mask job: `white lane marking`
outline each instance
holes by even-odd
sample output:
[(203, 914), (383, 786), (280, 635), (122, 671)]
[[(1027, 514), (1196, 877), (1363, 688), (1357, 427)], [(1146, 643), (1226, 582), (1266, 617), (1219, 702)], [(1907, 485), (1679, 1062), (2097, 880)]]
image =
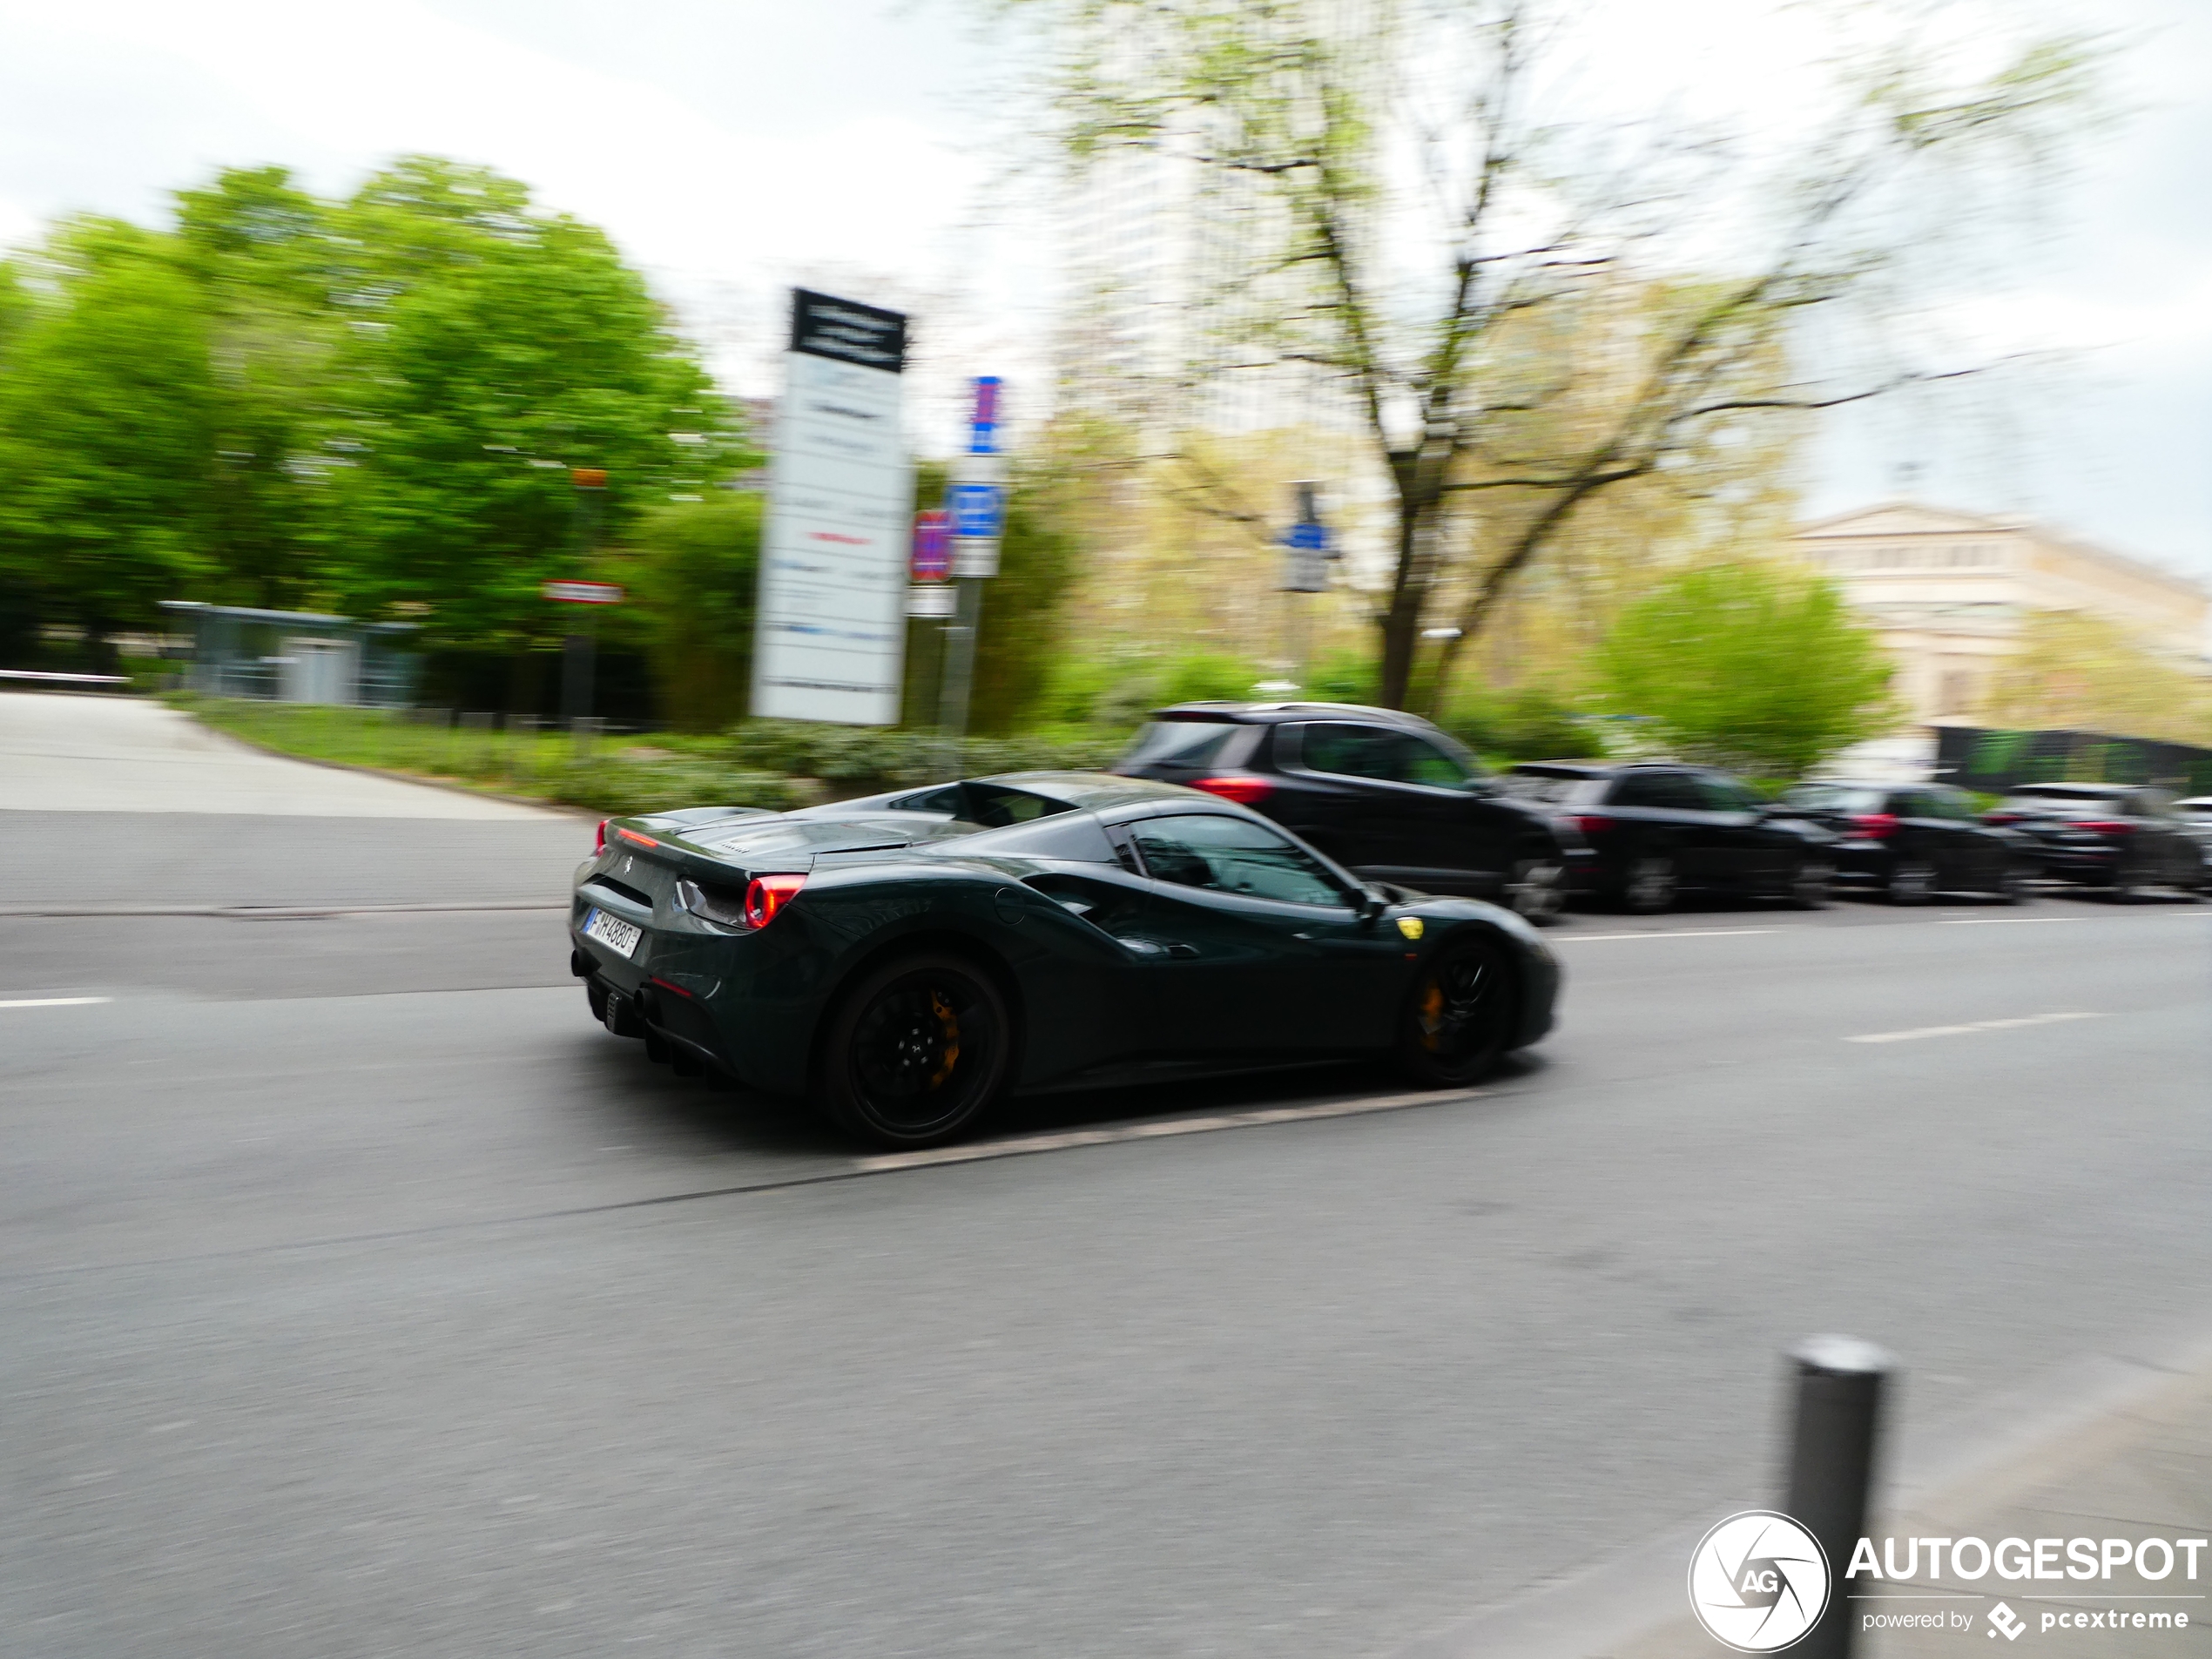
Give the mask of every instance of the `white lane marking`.
[(108, 1003), (111, 999), (105, 996), (61, 997), (0, 1000), (0, 1008), (17, 1008), (90, 1005)]
[(1457, 1103), (1486, 1096), (1487, 1089), (1425, 1090), (1391, 1096), (1184, 1118), (1134, 1123), (1108, 1127), (1042, 1134), (900, 1154), (889, 1154), (854, 1160), (855, 1173), (869, 1174), (927, 1166), (995, 1159), (1092, 1146), (1281, 1123), (1372, 1114), (1422, 1106)]
[(1548, 942), (1595, 942), (1624, 940), (1746, 936), (1799, 930), (1767, 927), (1750, 928), (1668, 930), (1654, 930), (1595, 934), (1565, 934), (1551, 935)]
[(1891, 1032), (1846, 1036), (1844, 1040), (1861, 1043), (1884, 1043), (1992, 1030), (2007, 1029), (2107, 1016), (2097, 1012), (2073, 1011), (1914, 1028)]
[(1939, 918), (1939, 925), (2013, 925), (2033, 923), (2080, 922), (2101, 919), (2089, 917), (2069, 915), (2048, 915), (2045, 916), (1951, 918)]

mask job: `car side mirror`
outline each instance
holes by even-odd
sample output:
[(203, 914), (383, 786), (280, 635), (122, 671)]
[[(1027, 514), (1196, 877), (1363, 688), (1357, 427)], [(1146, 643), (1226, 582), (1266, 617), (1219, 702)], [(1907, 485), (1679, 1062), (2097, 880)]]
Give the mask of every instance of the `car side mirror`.
[(1386, 902), (1380, 896), (1371, 891), (1362, 893), (1357, 905), (1357, 914), (1363, 924), (1372, 924), (1383, 915), (1387, 907)]

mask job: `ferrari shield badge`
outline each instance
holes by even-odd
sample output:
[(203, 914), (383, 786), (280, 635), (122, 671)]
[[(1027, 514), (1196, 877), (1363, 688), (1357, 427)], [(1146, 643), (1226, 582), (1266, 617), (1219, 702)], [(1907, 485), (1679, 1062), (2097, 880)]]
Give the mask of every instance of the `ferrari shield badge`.
[(1397, 926), (1403, 937), (1409, 941), (1418, 941), (1423, 935), (1424, 925), (1422, 919), (1412, 916), (1402, 916), (1397, 919)]

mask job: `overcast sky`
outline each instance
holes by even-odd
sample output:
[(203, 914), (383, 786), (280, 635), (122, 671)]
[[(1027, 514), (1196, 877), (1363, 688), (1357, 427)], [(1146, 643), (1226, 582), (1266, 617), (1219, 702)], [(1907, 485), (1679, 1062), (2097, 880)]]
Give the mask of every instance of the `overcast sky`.
[[(384, 0), (368, 7), (293, 0), (0, 2), (0, 245), (32, 241), (55, 215), (88, 210), (161, 223), (171, 192), (224, 165), (281, 162), (319, 192), (340, 194), (393, 154), (421, 151), (486, 163), (531, 185), (541, 203), (600, 223), (681, 312), (737, 390), (769, 391), (783, 288), (796, 280), (914, 309), (923, 326), (919, 418), (925, 444), (948, 440), (961, 374), (1004, 372), (1015, 402), (1042, 373), (1055, 283), (1049, 237), (1003, 175), (1006, 156), (986, 98), (999, 50), (979, 10), (948, 0)], [(1976, 305), (1972, 324), (2001, 347), (2063, 347), (2072, 355), (2003, 395), (1905, 401), (1832, 424), (1802, 481), (1808, 513), (1831, 512), (1896, 493), (1909, 465), (1912, 494), (1971, 509), (2033, 515), (2147, 560), (2212, 577), (2212, 0), (2109, 0), (2087, 16), (2142, 37), (2114, 89), (2134, 116), (2087, 149), (2045, 236), (2023, 248), (2017, 279)], [(1663, 48), (1682, 76), (1744, 84), (1743, 10), (1764, 0), (1675, 0), (1660, 30), (1622, 55), (1646, 65)]]

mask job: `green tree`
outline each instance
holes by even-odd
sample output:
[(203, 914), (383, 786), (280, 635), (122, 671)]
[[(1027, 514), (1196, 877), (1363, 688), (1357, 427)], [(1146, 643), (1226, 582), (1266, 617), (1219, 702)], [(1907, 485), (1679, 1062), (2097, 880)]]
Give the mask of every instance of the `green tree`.
[(1008, 489), (999, 575), (984, 584), (976, 651), (970, 730), (992, 735), (1018, 730), (1033, 718), (1061, 641), (1064, 603), (1077, 564), (1078, 545), (1069, 526), (1064, 481), (1046, 469), (1016, 469)]
[(1878, 733), (1892, 722), (1891, 667), (1872, 630), (1852, 617), (1834, 584), (1770, 563), (1745, 561), (1694, 569), (1674, 577), (1623, 610), (1596, 654), (1599, 674), (1615, 712), (1649, 718), (1658, 733), (1682, 752), (1762, 776), (1796, 776), (1847, 745)]
[(626, 538), (624, 572), (630, 585), (634, 620), (649, 651), (663, 717), (678, 731), (704, 732), (721, 730), (743, 718), (748, 710), (763, 503), (757, 493), (718, 490), (705, 502), (661, 504), (644, 511)]
[(111, 632), (157, 621), (156, 602), (176, 596), (212, 569), (205, 551), (213, 513), (210, 475), (215, 402), (205, 324), (191, 280), (175, 266), (165, 239), (115, 220), (82, 219), (64, 226), (32, 261), (4, 341), (5, 374), (0, 376), (0, 469), (10, 485), (0, 496), (0, 573), (18, 594), (28, 592), (44, 620), (81, 628), (95, 666), (112, 666)]
[[(741, 455), (733, 419), (690, 347), (602, 232), (563, 216), (532, 215), (523, 187), (484, 172), (416, 158), (372, 180), (337, 215), (338, 230), (360, 251), (339, 297), (351, 324), (336, 369), (343, 521), (344, 547), (332, 570), (347, 604), (369, 615), (418, 608), (430, 638), (457, 646), (514, 650), (545, 642), (563, 625), (537, 596), (543, 580), (585, 574), (590, 543), (617, 540), (647, 505), (700, 497)], [(607, 475), (604, 490), (578, 490), (571, 475), (587, 468)]]
[[(1232, 377), (1257, 372), (1269, 396), (1298, 388), (1342, 416), (1388, 498), (1391, 577), (1378, 613), (1383, 700), (1438, 697), (1464, 642), (1481, 631), (1516, 576), (1554, 543), (1585, 502), (1731, 444), (1764, 412), (1830, 407), (1917, 378), (1795, 375), (1786, 347), (1814, 338), (1814, 322), (1909, 285), (1906, 259), (1943, 228), (1970, 224), (1995, 174), (1952, 165), (2000, 156), (2040, 177), (2094, 54), (2080, 42), (1993, 38), (1983, 9), (1959, 7), (1960, 20), (1899, 23), (1871, 6), (1835, 7), (1859, 48), (1837, 56), (1842, 78), (1792, 154), (1683, 129), (1662, 111), (1640, 123), (1608, 122), (1575, 97), (1577, 54), (1596, 47), (1563, 0), (1028, 0), (1050, 138), (1077, 175), (1115, 164), (1181, 169), (1168, 190), (1202, 259), (1185, 292), (1137, 294), (1182, 307), (1186, 359), (1143, 385), (1120, 386), (1130, 353), (1097, 352), (1101, 403), (1166, 436), (1153, 457), (1177, 494), (1248, 522), (1252, 511), (1217, 489), (1197, 439)], [(1459, 632), (1424, 648), (1433, 607), (1448, 607)], [(1102, 260), (1099, 286), (1126, 286), (1125, 265)], [(1681, 280), (1718, 262), (1724, 279)], [(1939, 224), (1914, 206), (1945, 201)]]
[(268, 608), (296, 608), (311, 599), (330, 532), (327, 396), (330, 361), (340, 333), (331, 300), (337, 250), (324, 205), (293, 185), (284, 168), (226, 169), (208, 188), (178, 192), (178, 264), (196, 282), (207, 331), (214, 399), (208, 557), (223, 570), (222, 596)]

